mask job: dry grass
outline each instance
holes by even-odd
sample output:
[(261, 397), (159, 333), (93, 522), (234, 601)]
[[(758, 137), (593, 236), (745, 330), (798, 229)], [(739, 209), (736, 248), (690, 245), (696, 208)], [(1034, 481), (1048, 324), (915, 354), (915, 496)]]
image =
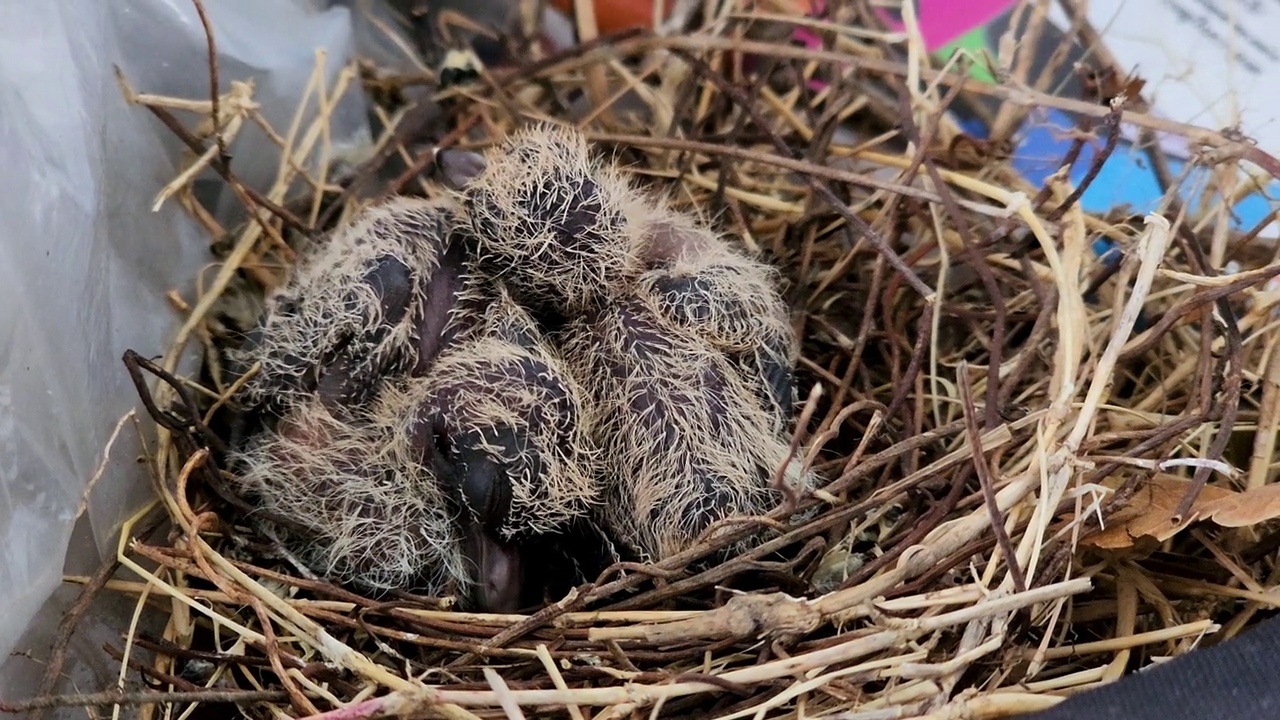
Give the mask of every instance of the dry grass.
[[(157, 200), (180, 203), (207, 225), (221, 252), (199, 297), (181, 303), (185, 321), (161, 362), (126, 357), (161, 424), (149, 443), (159, 502), (125, 528), (117, 562), (132, 573), (70, 580), (138, 597), (138, 610), (166, 620), (162, 638), (125, 630), (119, 688), (98, 696), (36, 703), (141, 704), (146, 717), (183, 717), (234, 700), (251, 716), (363, 718), (408, 714), (451, 717), (986, 718), (1032, 711), (1161, 658), (1237, 633), (1277, 606), (1272, 454), (1280, 417), (1274, 247), (1228, 226), (1239, 167), (1276, 167), (1270, 156), (1235, 138), (1150, 117), (1136, 97), (1102, 103), (1052, 97), (1014, 56), (996, 58), (1009, 77), (996, 87), (962, 79), (954, 67), (937, 69), (912, 39), (813, 22), (824, 51), (756, 38), (764, 17), (728, 10), (692, 35), (608, 38), (436, 95), (453, 134), (422, 141), (480, 148), (530, 118), (578, 123), (595, 141), (783, 269), (802, 341), (801, 392), (808, 460), (825, 482), (804, 504), (820, 509), (811, 523), (775, 531), (761, 548), (705, 571), (684, 568), (715, 549), (706, 544), (652, 568), (618, 567), (530, 617), (455, 613), (448, 598), (364, 598), (298, 572), (219, 490), (217, 412), (234, 391), (218, 367), (225, 293), (243, 286), (259, 292), (286, 272), (296, 235), (321, 231), (380, 192), (430, 192), (413, 171), (430, 167), (430, 155), (388, 131), (373, 159), (339, 182), (301, 163), (326, 142), (325, 119), (273, 131), (286, 157), (276, 186), (257, 195), (224, 174), (253, 216), (242, 228), (224, 229), (193, 198), (188, 184), (198, 164), (219, 168), (215, 130), (229, 144), (238, 128), (261, 121), (247, 85), (219, 98), (220, 117), (188, 138), (201, 155)], [(993, 143), (968, 142), (945, 111), (953, 101), (978, 95), (994, 98), (1003, 126), (1032, 107), (1059, 107), (1080, 117), (1082, 141), (1104, 145), (1121, 124), (1186, 135), (1217, 183), (1194, 208), (1169, 198), (1159, 215), (1090, 217), (1075, 202), (1082, 191), (1061, 179), (1037, 189), (1016, 176)], [(171, 377), (184, 347), (206, 347), (205, 376)], [(381, 94), (432, 78), (364, 74)], [(1123, 260), (1104, 263), (1090, 247), (1101, 236), (1119, 244)], [(373, 172), (393, 155), (411, 169), (377, 181)], [(149, 542), (139, 528), (169, 520), (173, 531)], [(174, 99), (140, 97), (137, 102), (162, 116)], [(832, 137), (841, 122), (861, 133), (856, 145)], [(595, 111), (575, 114), (569, 106), (579, 93)], [(388, 105), (383, 116), (395, 127), (407, 114)], [(187, 108), (211, 115), (209, 101), (183, 100)], [(758, 73), (743, 71), (744, 53), (756, 56)], [(167, 379), (148, 392), (144, 372)], [(341, 87), (311, 89), (335, 99)], [(825, 80), (814, 90), (796, 78)]]

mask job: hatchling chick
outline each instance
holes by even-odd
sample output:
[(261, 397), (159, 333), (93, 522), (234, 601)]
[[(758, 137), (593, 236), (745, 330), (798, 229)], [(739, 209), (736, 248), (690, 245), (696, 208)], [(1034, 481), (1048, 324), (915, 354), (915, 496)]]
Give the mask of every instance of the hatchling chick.
[(766, 411), (788, 419), (794, 412), (795, 392), (793, 370), (798, 351), (786, 306), (778, 292), (779, 279), (774, 269), (733, 251), (723, 239), (691, 218), (674, 213), (656, 213), (644, 227), (642, 253), (645, 269), (636, 282), (633, 291), (651, 312), (661, 316), (670, 328), (697, 336), (725, 355), (752, 383)]
[(536, 125), (516, 133), (485, 157), (485, 168), (461, 192), (482, 262), (507, 284), (520, 302), (555, 320), (555, 336), (569, 365), (590, 392), (592, 436), (600, 450), (604, 480), (603, 522), (621, 542), (643, 557), (657, 561), (688, 548), (708, 527), (729, 517), (764, 515), (811, 480), (788, 453), (794, 393), (792, 370), (797, 352), (786, 309), (769, 268), (738, 253), (712, 231), (633, 187), (618, 168), (596, 160), (579, 132)]
[[(636, 217), (647, 211), (616, 168), (596, 161), (581, 133), (547, 124), (520, 129), (482, 157), (471, 155), (467, 181), (457, 193), (458, 204), (465, 208), (480, 264), (509, 288), (518, 301), (539, 313), (578, 312), (597, 302), (616, 283), (630, 280), (640, 271), (637, 238), (628, 232)], [(459, 157), (454, 156), (452, 165), (463, 166)]]
[[(684, 216), (655, 213), (646, 225), (642, 254), (644, 269), (627, 297), (614, 300), (570, 332), (575, 347), (566, 354), (583, 364), (579, 371), (609, 391), (601, 403), (604, 457), (627, 468), (627, 482), (613, 488), (604, 505), (609, 526), (644, 555), (657, 560), (685, 550), (713, 524), (726, 518), (764, 515), (813, 483), (790, 451), (795, 390), (792, 370), (797, 352), (786, 309), (768, 267), (733, 252), (724, 241)], [(745, 549), (759, 539), (755, 536), (725, 549), (729, 554)], [(612, 512), (623, 505), (631, 512)]]
[[(787, 418), (769, 404), (777, 386), (695, 334), (675, 329), (669, 319), (655, 312), (645, 297), (614, 303), (567, 327), (563, 335), (565, 354), (585, 384), (594, 389), (594, 437), (600, 448), (605, 479), (602, 520), (620, 542), (647, 560), (659, 561), (688, 548), (713, 524), (727, 518), (765, 515), (804, 483), (797, 463), (789, 457)], [(776, 472), (782, 477), (778, 486), (772, 481)], [(733, 553), (751, 542), (728, 549)]]
[(303, 248), (287, 280), (268, 295), (264, 315), (241, 347), (231, 353), (231, 368), (241, 374), (258, 362), (259, 370), (247, 382), (238, 398), (246, 408), (279, 415), (294, 405), (307, 405), (315, 396), (332, 410), (358, 406), (373, 398), (383, 378), (427, 366), (452, 332), (454, 300), (464, 271), (460, 246), (450, 240), (457, 223), (452, 202), (400, 197), (365, 209), (325, 238)]
[(413, 420), (425, 386), (387, 382), (375, 402), (340, 414), (316, 396), (294, 402), (273, 427), (259, 432), (234, 453), (232, 483), (237, 493), (280, 522), (279, 535), (300, 560), (321, 576), (368, 591), (413, 590), (441, 596), (454, 587), (465, 587), (470, 575), (459, 545), (459, 533), (446, 493), (416, 443)]
[[(443, 350), (425, 375), (386, 378), (371, 401), (336, 413), (318, 396), (293, 406), (273, 429), (258, 434), (240, 458), (239, 490), (302, 532), (292, 531), (303, 559), (325, 576), (371, 590), (408, 589), (434, 594), (457, 591), (478, 611), (510, 612), (537, 602), (545, 578), (526, 556), (525, 545), (555, 534), (586, 513), (597, 496), (589, 439), (579, 421), (581, 392), (523, 311), (499, 291), (450, 346)], [(479, 305), (478, 296), (459, 293), (460, 305)]]
[(548, 343), (530, 315), (501, 287), (477, 296), (465, 291), (460, 301), (469, 307), (486, 306), (482, 320), (461, 333), (457, 346), (442, 354), (425, 378), (432, 391), (419, 410), (419, 446), (430, 447), (431, 466), (459, 509), (464, 553), (480, 575), (475, 592), (480, 606), (510, 611), (540, 600), (535, 592), (552, 580), (552, 569), (530, 561), (530, 548), (539, 547), (551, 552), (555, 540), (590, 514), (600, 501), (598, 457), (584, 421), (586, 395), (555, 349)]
[(528, 307), (571, 316), (639, 291), (652, 296), (672, 322), (729, 352), (754, 354), (763, 347), (784, 365), (794, 364), (794, 345), (786, 309), (778, 293), (776, 272), (766, 265), (735, 252), (722, 238), (690, 217), (670, 210), (664, 203), (635, 187), (619, 168), (596, 158), (581, 132), (557, 125), (539, 123), (517, 131), (483, 157), (455, 152), (447, 164), (466, 179), (456, 182), (458, 203), (466, 209), (480, 265), (509, 288), (516, 299)]

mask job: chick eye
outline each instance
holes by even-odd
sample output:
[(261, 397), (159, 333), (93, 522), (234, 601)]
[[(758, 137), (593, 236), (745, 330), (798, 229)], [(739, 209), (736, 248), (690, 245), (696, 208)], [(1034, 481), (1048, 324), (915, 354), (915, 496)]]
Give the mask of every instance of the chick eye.
[(300, 302), (296, 297), (286, 296), (277, 299), (273, 309), (275, 315), (289, 317), (297, 315), (300, 309)]
[(438, 455), (452, 462), (457, 460), (460, 454), (456, 445), (452, 442), (447, 434), (437, 430), (434, 434), (434, 443)]

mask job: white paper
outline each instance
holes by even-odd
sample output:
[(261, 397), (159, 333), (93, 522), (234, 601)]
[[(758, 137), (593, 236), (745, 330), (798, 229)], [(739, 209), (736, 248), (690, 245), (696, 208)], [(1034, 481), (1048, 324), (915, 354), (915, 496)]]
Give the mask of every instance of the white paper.
[[(1088, 3), (1087, 15), (1122, 68), (1133, 70), (1147, 82), (1144, 91), (1161, 117), (1214, 129), (1238, 126), (1267, 152), (1280, 154), (1280, 28), (1280, 3), (1268, 0), (1094, 0)], [(1055, 19), (1062, 28), (1070, 24), (1055, 6)]]

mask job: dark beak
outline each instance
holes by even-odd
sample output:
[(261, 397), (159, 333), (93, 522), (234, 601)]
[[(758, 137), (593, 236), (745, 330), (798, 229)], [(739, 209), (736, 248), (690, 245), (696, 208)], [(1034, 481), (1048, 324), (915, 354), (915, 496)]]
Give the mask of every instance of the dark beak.
[(455, 190), (460, 190), (466, 187), (470, 182), (483, 173), (487, 165), (483, 156), (477, 153), (453, 148), (447, 148), (437, 151), (435, 159), (437, 171), (445, 184)]
[[(458, 503), (457, 520), (462, 537), (462, 552), (473, 572), (474, 588), (470, 599), (472, 607), (481, 612), (514, 613), (521, 609), (525, 592), (526, 570), (519, 545), (502, 538), (498, 531), (506, 517), (511, 502), (509, 482), (504, 469), (478, 449), (484, 439), (465, 432), (450, 434), (438, 414), (431, 422), (432, 439), (427, 454), (442, 483), (451, 489)], [(426, 438), (422, 438), (423, 445), (427, 446)]]
[(477, 523), (468, 523), (464, 536), (464, 552), (468, 560), (476, 569), (476, 583), (471, 601), (478, 612), (514, 613), (521, 609), (524, 584), (524, 568), (520, 550), (515, 544), (504, 541)]

